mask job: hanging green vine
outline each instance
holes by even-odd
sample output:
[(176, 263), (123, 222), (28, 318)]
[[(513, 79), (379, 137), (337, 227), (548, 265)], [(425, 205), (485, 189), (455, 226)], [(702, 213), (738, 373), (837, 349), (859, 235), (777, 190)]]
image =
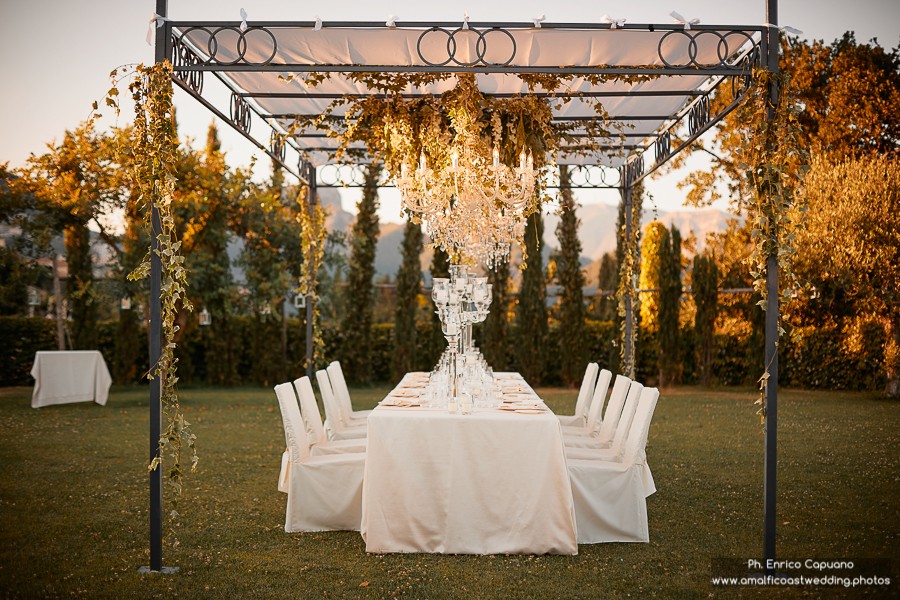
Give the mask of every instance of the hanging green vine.
[[(182, 463), (182, 452), (185, 446), (191, 451), (191, 472), (195, 471), (199, 460), (195, 443), (196, 438), (184, 416), (176, 390), (178, 380), (175, 336), (179, 329), (175, 321), (179, 309), (191, 311), (192, 306), (186, 295), (187, 273), (180, 250), (181, 242), (177, 240), (173, 210), (177, 142), (172, 103), (172, 66), (168, 61), (148, 67), (139, 64), (133, 71), (123, 68), (121, 77), (116, 69), (110, 75), (114, 85), (106, 96), (106, 104), (119, 114), (117, 85), (125, 78), (134, 75), (129, 87), (134, 103), (134, 118), (131, 148), (118, 148), (119, 161), (125, 167), (148, 234), (159, 242), (155, 253), (161, 263), (161, 325), (163, 340), (159, 359), (147, 373), (148, 379), (159, 378), (165, 427), (159, 439), (160, 454), (153, 458), (147, 469), (151, 471), (160, 466), (166, 453), (173, 459), (167, 473), (166, 482), (173, 490), (171, 519), (178, 518), (177, 503), (183, 492), (184, 467)], [(148, 250), (141, 263), (128, 277), (131, 282), (149, 277), (153, 250)], [(155, 229), (152, 218), (153, 208), (159, 214), (159, 229)], [(92, 119), (99, 118), (101, 114), (93, 114)]]
[(295, 293), (305, 296), (313, 303), (313, 356), (307, 357), (306, 366), (312, 364), (314, 368), (318, 365), (318, 361), (324, 354), (324, 342), (322, 337), (317, 289), (318, 274), (325, 254), (325, 245), (328, 233), (325, 224), (328, 212), (326, 208), (319, 203), (304, 210), (298, 211), (298, 222), (300, 229), (301, 242), (304, 259), (300, 278)]
[[(765, 311), (767, 306), (766, 270), (769, 257), (777, 257), (781, 281), (779, 299), (779, 305), (785, 305), (790, 301), (792, 292), (801, 286), (793, 267), (797, 248), (795, 241), (797, 233), (804, 225), (807, 208), (803, 195), (799, 191), (802, 176), (808, 168), (809, 158), (808, 152), (801, 142), (801, 128), (798, 118), (800, 112), (796, 92), (786, 71), (776, 75), (759, 68), (754, 74), (754, 82), (738, 113), (739, 131), (744, 142), (740, 155), (740, 168), (745, 172), (751, 188), (750, 214), (752, 253), (745, 261), (753, 278), (753, 289), (763, 297), (759, 304)], [(759, 381), (760, 397), (756, 402), (760, 407), (758, 413), (763, 424), (766, 416), (765, 391), (771, 365), (767, 364)], [(774, 83), (778, 90), (776, 104), (772, 104), (769, 88)], [(782, 311), (778, 311), (778, 336), (783, 335)]]

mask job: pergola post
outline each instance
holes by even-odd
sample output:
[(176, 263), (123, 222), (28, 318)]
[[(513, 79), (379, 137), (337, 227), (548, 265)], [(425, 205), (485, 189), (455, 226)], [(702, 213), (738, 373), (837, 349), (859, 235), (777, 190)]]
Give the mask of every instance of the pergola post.
[[(151, 208), (151, 220), (150, 285), (148, 337), (149, 343), (149, 362), (151, 373), (159, 361), (161, 353), (162, 330), (161, 325), (161, 259), (159, 255), (159, 242), (157, 237), (161, 231), (161, 223), (158, 209), (154, 203)], [(162, 572), (162, 471), (160, 463), (150, 473), (150, 572)], [(151, 377), (149, 402), (150, 418), (150, 460), (160, 455), (159, 443), (161, 428), (161, 377)], [(160, 63), (166, 61), (166, 48), (170, 35), (168, 25), (157, 31), (155, 43), (155, 62)], [(167, 17), (168, 0), (156, 0), (156, 13), (162, 17)]]
[[(777, 255), (771, 255), (767, 257), (766, 288), (765, 362), (769, 374), (765, 388), (765, 451), (764, 474), (764, 545), (765, 573), (770, 574), (775, 570), (768, 568), (770, 560), (774, 561), (776, 554), (776, 500), (777, 468), (777, 417), (778, 361), (777, 348), (779, 321), (779, 272)], [(777, 0), (767, 0), (768, 43), (767, 47), (766, 68), (773, 77), (769, 89), (769, 105), (767, 111), (767, 118), (773, 121), (779, 91), (774, 77), (779, 71), (779, 40)]]
[[(626, 285), (629, 291), (625, 295), (625, 331), (623, 343), (625, 343), (623, 371), (624, 375), (633, 379), (635, 370), (635, 336), (633, 314), (633, 296), (631, 292), (634, 283), (629, 281)], [(621, 192), (623, 200), (625, 219), (625, 226), (624, 239), (626, 252), (631, 252), (630, 243), (632, 236), (632, 219), (633, 187), (630, 174), (630, 165), (626, 164), (623, 169), (622, 188)], [(626, 260), (631, 259), (627, 256)]]
[[(314, 320), (315, 304), (314, 290), (310, 290), (306, 298), (306, 331), (305, 335), (306, 347), (306, 375), (312, 381), (314, 366), (313, 362), (314, 344)], [(311, 162), (307, 162), (307, 178), (308, 182), (307, 207), (311, 218), (314, 216), (314, 212), (317, 201), (317, 191), (316, 168)], [(308, 261), (308, 256), (303, 258)]]

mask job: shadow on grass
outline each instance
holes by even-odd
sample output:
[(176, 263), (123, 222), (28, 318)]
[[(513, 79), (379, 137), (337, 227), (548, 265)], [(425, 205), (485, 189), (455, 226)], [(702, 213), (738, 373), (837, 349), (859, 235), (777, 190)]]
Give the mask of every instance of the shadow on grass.
[[(147, 475), (148, 443), (147, 387), (114, 387), (107, 406), (80, 404), (30, 409), (30, 388), (6, 388), (0, 392), (0, 598), (72, 597), (109, 598), (189, 597), (202, 598), (558, 598), (859, 597), (863, 590), (834, 588), (724, 589), (710, 586), (710, 559), (717, 557), (761, 557), (762, 435), (753, 404), (754, 390), (681, 388), (662, 392), (646, 450), (659, 491), (648, 499), (651, 543), (581, 546), (579, 556), (495, 556), (367, 555), (358, 532), (287, 534), (283, 529), (286, 496), (275, 489), (285, 439), (275, 396), (271, 389), (197, 387), (180, 390), (187, 417), (199, 439), (200, 467), (190, 477), (167, 538), (163, 564), (182, 567), (172, 576), (140, 576), (135, 569), (148, 563)], [(896, 566), (900, 544), (900, 480), (898, 473), (900, 405), (871, 393), (784, 391), (780, 394), (778, 552), (783, 558), (890, 558)], [(538, 391), (556, 412), (572, 413), (576, 394), (574, 390), (542, 389)], [(357, 409), (371, 408), (388, 390), (378, 386), (351, 390)]]

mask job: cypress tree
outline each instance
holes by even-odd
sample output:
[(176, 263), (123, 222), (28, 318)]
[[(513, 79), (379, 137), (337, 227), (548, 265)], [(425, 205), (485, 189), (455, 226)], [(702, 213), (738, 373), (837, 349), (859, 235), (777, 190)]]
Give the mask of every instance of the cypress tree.
[(415, 370), (417, 362), (417, 333), (416, 318), (418, 310), (418, 296), (420, 292), (422, 276), (420, 258), (423, 241), (421, 226), (408, 220), (405, 227), (402, 245), (402, 262), (396, 280), (397, 287), (394, 335), (393, 373), (395, 381), (399, 381), (405, 373)]
[(362, 197), (357, 206), (358, 214), (352, 229), (347, 294), (344, 316), (341, 325), (342, 344), (340, 353), (343, 373), (349, 383), (369, 383), (371, 378), (371, 342), (374, 302), (374, 260), (379, 229), (377, 211), (379, 205), (377, 187), (382, 167), (374, 162), (367, 167)]
[[(437, 363), (447, 345), (446, 340), (442, 332), (440, 319), (437, 313), (437, 308), (431, 299), (429, 303), (431, 315), (431, 321), (430, 334), (428, 346), (428, 363), (427, 368), (430, 369)], [(430, 271), (432, 282), (436, 278), (450, 278), (449, 268), (450, 264), (449, 255), (444, 251), (439, 248), (434, 248)]]
[(614, 252), (608, 252), (603, 255), (599, 266), (597, 286), (599, 291), (613, 292), (611, 296), (607, 296), (597, 297), (592, 303), (592, 316), (598, 320), (603, 321), (614, 321), (616, 312), (615, 297), (615, 292), (617, 288), (618, 270)]
[(556, 232), (560, 247), (559, 251), (555, 253), (556, 267), (556, 280), (561, 289), (558, 309), (561, 374), (565, 386), (579, 385), (588, 362), (588, 343), (585, 325), (587, 314), (583, 299), (584, 275), (581, 269), (580, 258), (582, 246), (578, 236), (578, 229), (580, 222), (575, 213), (576, 208), (571, 189), (567, 187), (569, 182), (569, 172), (567, 166), (560, 166), (561, 206), (562, 212)]
[(710, 386), (712, 379), (712, 358), (714, 346), (715, 330), (715, 324), (718, 314), (718, 270), (715, 260), (715, 256), (703, 255), (695, 255), (693, 262), (692, 281), (692, 287), (694, 299), (696, 305), (695, 326), (695, 333), (698, 344), (698, 363), (700, 367), (700, 379), (703, 386)]
[(545, 345), (548, 332), (548, 317), (546, 303), (546, 289), (542, 266), (543, 228), (542, 213), (538, 211), (528, 217), (524, 234), (525, 247), (527, 255), (522, 271), (522, 284), (519, 295), (516, 313), (517, 333), (516, 357), (519, 369), (526, 380), (535, 385), (540, 384), (546, 357)]
[(661, 228), (658, 249), (659, 278), (658, 325), (657, 340), (658, 344), (659, 386), (664, 387), (673, 385), (678, 378), (680, 362), (680, 353), (679, 310), (681, 293), (681, 239), (679, 230), (673, 225), (671, 229)]
[(90, 232), (85, 224), (78, 223), (65, 227), (65, 241), (68, 275), (66, 290), (69, 317), (71, 317), (70, 326), (71, 340), (74, 350), (97, 350), (97, 310), (92, 272), (92, 263), (90, 237)]
[[(613, 290), (618, 290), (620, 278), (619, 273), (625, 263), (626, 249), (625, 235), (626, 223), (624, 196), (619, 203), (616, 230), (616, 239), (615, 262), (617, 270)], [(631, 220), (631, 230), (637, 252), (635, 263), (636, 274), (640, 273), (640, 240), (643, 193), (643, 183), (638, 183), (632, 190), (632, 215), (639, 216)], [(621, 332), (623, 331), (624, 317), (620, 315), (617, 303), (614, 312), (614, 320), (617, 343), (610, 347), (610, 369), (614, 371), (622, 371), (620, 345), (622, 341)], [(635, 335), (637, 335), (640, 322), (640, 304), (639, 297), (635, 295), (633, 305), (633, 315), (635, 326)]]
[(503, 262), (487, 272), (488, 283), (492, 285), (492, 299), (489, 313), (483, 324), (483, 339), (478, 341), (485, 359), (495, 371), (507, 371), (510, 365), (509, 354), (509, 341), (508, 336), (509, 322), (508, 318), (509, 296), (510, 266), (508, 262)]

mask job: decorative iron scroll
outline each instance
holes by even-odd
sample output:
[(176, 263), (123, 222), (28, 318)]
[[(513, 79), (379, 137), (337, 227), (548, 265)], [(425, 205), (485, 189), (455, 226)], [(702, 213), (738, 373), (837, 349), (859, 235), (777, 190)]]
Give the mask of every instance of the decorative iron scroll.
[(702, 96), (691, 108), (688, 117), (688, 125), (690, 135), (695, 135), (710, 121), (709, 100), (708, 96)]
[[(658, 57), (666, 68), (681, 69), (695, 68), (702, 70), (729, 68), (734, 68), (738, 66), (728, 62), (748, 41), (753, 46), (750, 55), (759, 55), (758, 43), (754, 41), (750, 33), (742, 31), (731, 31), (724, 33), (712, 30), (679, 30), (670, 31), (661, 37), (657, 47)], [(689, 61), (684, 64), (672, 64), (667, 61), (663, 52), (663, 45), (670, 36), (683, 36), (687, 39)], [(710, 36), (717, 40), (717, 56), (718, 62), (714, 64), (702, 64), (697, 61), (699, 51), (698, 40), (704, 36)]]
[[(417, 52), (421, 61), (431, 67), (441, 67), (452, 63), (457, 66), (468, 67), (480, 65), (491, 67), (504, 67), (509, 65), (515, 57), (517, 48), (513, 35), (506, 30), (499, 27), (494, 27), (484, 30), (480, 30), (469, 28), (465, 29), (461, 27), (454, 30), (450, 30), (435, 26), (423, 32), (419, 37), (417, 43)], [(421, 49), (422, 42), (425, 37), (436, 32), (440, 32), (447, 36), (447, 59), (442, 62), (432, 62), (425, 58)], [(512, 50), (506, 62), (491, 62), (484, 60), (488, 50), (487, 35), (495, 32), (505, 34), (512, 44)], [(466, 35), (473, 34), (478, 36), (475, 46), (476, 58), (473, 62), (462, 62), (455, 57), (459, 47), (456, 40), (456, 35), (462, 33)]]
[(281, 160), (281, 162), (285, 162), (286, 152), (285, 137), (273, 130), (270, 137), (270, 153)]
[[(264, 66), (269, 64), (277, 54), (278, 48), (276, 38), (272, 32), (263, 27), (249, 27), (243, 31), (237, 26), (225, 26), (212, 29), (196, 25), (185, 30), (178, 39), (178, 43), (182, 43), (186, 36), (193, 32), (200, 31), (204, 32), (208, 35), (207, 50), (208, 60), (199, 64), (227, 66), (239, 64), (244, 64), (250, 66)], [(247, 40), (248, 35), (261, 32), (269, 37), (271, 41), (271, 54), (261, 62), (252, 62), (246, 59), (246, 53), (249, 47)], [(234, 33), (237, 37), (234, 49), (237, 58), (229, 62), (225, 62), (217, 58), (220, 46), (220, 41), (217, 36), (224, 31)]]
[(731, 78), (732, 92), (732, 97), (737, 98), (744, 95), (750, 88), (752, 84), (754, 69), (759, 66), (761, 54), (757, 51), (744, 57), (739, 64), (741, 71), (740, 75)]
[(569, 172), (569, 188), (607, 188), (616, 189), (620, 187), (622, 180), (621, 175), (618, 169), (611, 169), (600, 166), (588, 165), (573, 166)]
[(625, 187), (633, 187), (637, 181), (644, 173), (644, 167), (643, 154), (639, 155), (632, 155), (626, 163), (620, 169), (620, 176), (625, 183)]
[(655, 164), (660, 164), (668, 158), (671, 152), (671, 130), (667, 130), (659, 135), (655, 143)]
[(203, 71), (178, 69), (179, 67), (190, 66), (196, 66), (202, 64), (200, 58), (177, 37), (173, 35), (172, 40), (172, 50), (173, 74), (197, 94), (202, 94), (203, 84)]
[(230, 108), (230, 115), (232, 123), (239, 129), (245, 133), (249, 133), (251, 122), (251, 110), (249, 105), (246, 100), (236, 93), (232, 92)]

